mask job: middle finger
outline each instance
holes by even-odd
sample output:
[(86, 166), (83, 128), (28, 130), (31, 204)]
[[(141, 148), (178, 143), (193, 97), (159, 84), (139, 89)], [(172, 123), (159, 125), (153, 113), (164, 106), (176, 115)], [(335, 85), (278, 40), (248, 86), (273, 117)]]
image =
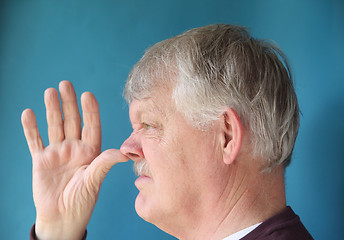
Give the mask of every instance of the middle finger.
[(61, 96), (62, 108), (64, 119), (64, 129), (65, 139), (80, 139), (81, 135), (81, 119), (78, 107), (76, 95), (72, 84), (68, 81), (62, 81), (59, 85), (60, 94)]

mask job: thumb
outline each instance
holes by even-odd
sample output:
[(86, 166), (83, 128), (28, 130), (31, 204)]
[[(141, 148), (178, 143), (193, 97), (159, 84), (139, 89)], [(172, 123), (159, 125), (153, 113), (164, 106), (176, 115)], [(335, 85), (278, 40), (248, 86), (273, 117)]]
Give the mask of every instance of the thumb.
[(101, 185), (105, 177), (112, 167), (116, 164), (120, 162), (126, 162), (130, 159), (129, 158), (122, 154), (119, 150), (115, 149), (110, 149), (101, 153), (98, 157), (93, 160), (86, 170), (86, 181), (87, 187), (90, 191), (95, 193), (98, 194)]

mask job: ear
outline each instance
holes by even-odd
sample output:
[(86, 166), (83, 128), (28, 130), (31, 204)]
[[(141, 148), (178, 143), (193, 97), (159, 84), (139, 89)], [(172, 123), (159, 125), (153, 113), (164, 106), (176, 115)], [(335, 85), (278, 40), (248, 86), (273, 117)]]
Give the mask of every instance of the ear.
[(240, 118), (239, 117), (235, 110), (231, 108), (228, 109), (228, 110), (223, 113), (223, 132), (222, 130), (223, 138), (223, 147), (222, 145), (223, 153), (223, 160), (226, 164), (230, 164), (234, 161), (238, 154), (241, 147), (242, 141), (243, 129)]

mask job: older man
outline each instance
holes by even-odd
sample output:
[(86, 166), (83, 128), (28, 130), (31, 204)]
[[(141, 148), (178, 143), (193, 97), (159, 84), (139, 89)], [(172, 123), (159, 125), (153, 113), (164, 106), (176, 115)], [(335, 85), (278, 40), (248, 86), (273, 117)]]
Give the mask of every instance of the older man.
[(37, 215), (31, 234), (31, 239), (82, 239), (86, 237), (86, 228), (96, 202), (102, 181), (112, 166), (119, 162), (133, 160), (135, 172), (139, 176), (135, 183), (139, 191), (135, 205), (138, 214), (164, 231), (180, 239), (246, 239), (313, 239), (290, 207), (286, 206), (284, 179), (284, 171), (290, 161), (299, 125), (299, 109), (288, 65), (281, 51), (270, 43), (252, 38), (244, 28), (230, 25), (212, 25), (191, 30), (173, 38), (161, 42), (151, 47), (134, 67), (126, 83), (125, 96), (130, 106), (129, 114), (133, 129), (132, 133), (119, 150), (113, 149), (100, 153), (101, 135), (98, 103), (92, 93), (84, 93), (81, 99), (84, 126), (81, 131), (81, 119), (73, 86), (67, 81), (61, 82), (59, 88), (61, 95), (63, 118), (61, 112), (58, 95), (55, 89), (46, 89), (45, 98), (50, 146), (44, 147), (38, 131), (34, 114), (30, 109), (23, 112), (22, 119), (25, 134), (33, 160), (33, 192)]

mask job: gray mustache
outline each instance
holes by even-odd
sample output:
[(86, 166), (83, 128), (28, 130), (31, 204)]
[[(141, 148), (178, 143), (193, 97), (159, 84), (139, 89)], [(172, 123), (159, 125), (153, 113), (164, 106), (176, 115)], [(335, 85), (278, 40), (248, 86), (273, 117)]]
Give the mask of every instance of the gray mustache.
[(151, 173), (149, 167), (147, 163), (147, 161), (135, 161), (133, 167), (133, 169), (136, 175), (138, 176), (143, 175), (147, 176), (151, 176)]

